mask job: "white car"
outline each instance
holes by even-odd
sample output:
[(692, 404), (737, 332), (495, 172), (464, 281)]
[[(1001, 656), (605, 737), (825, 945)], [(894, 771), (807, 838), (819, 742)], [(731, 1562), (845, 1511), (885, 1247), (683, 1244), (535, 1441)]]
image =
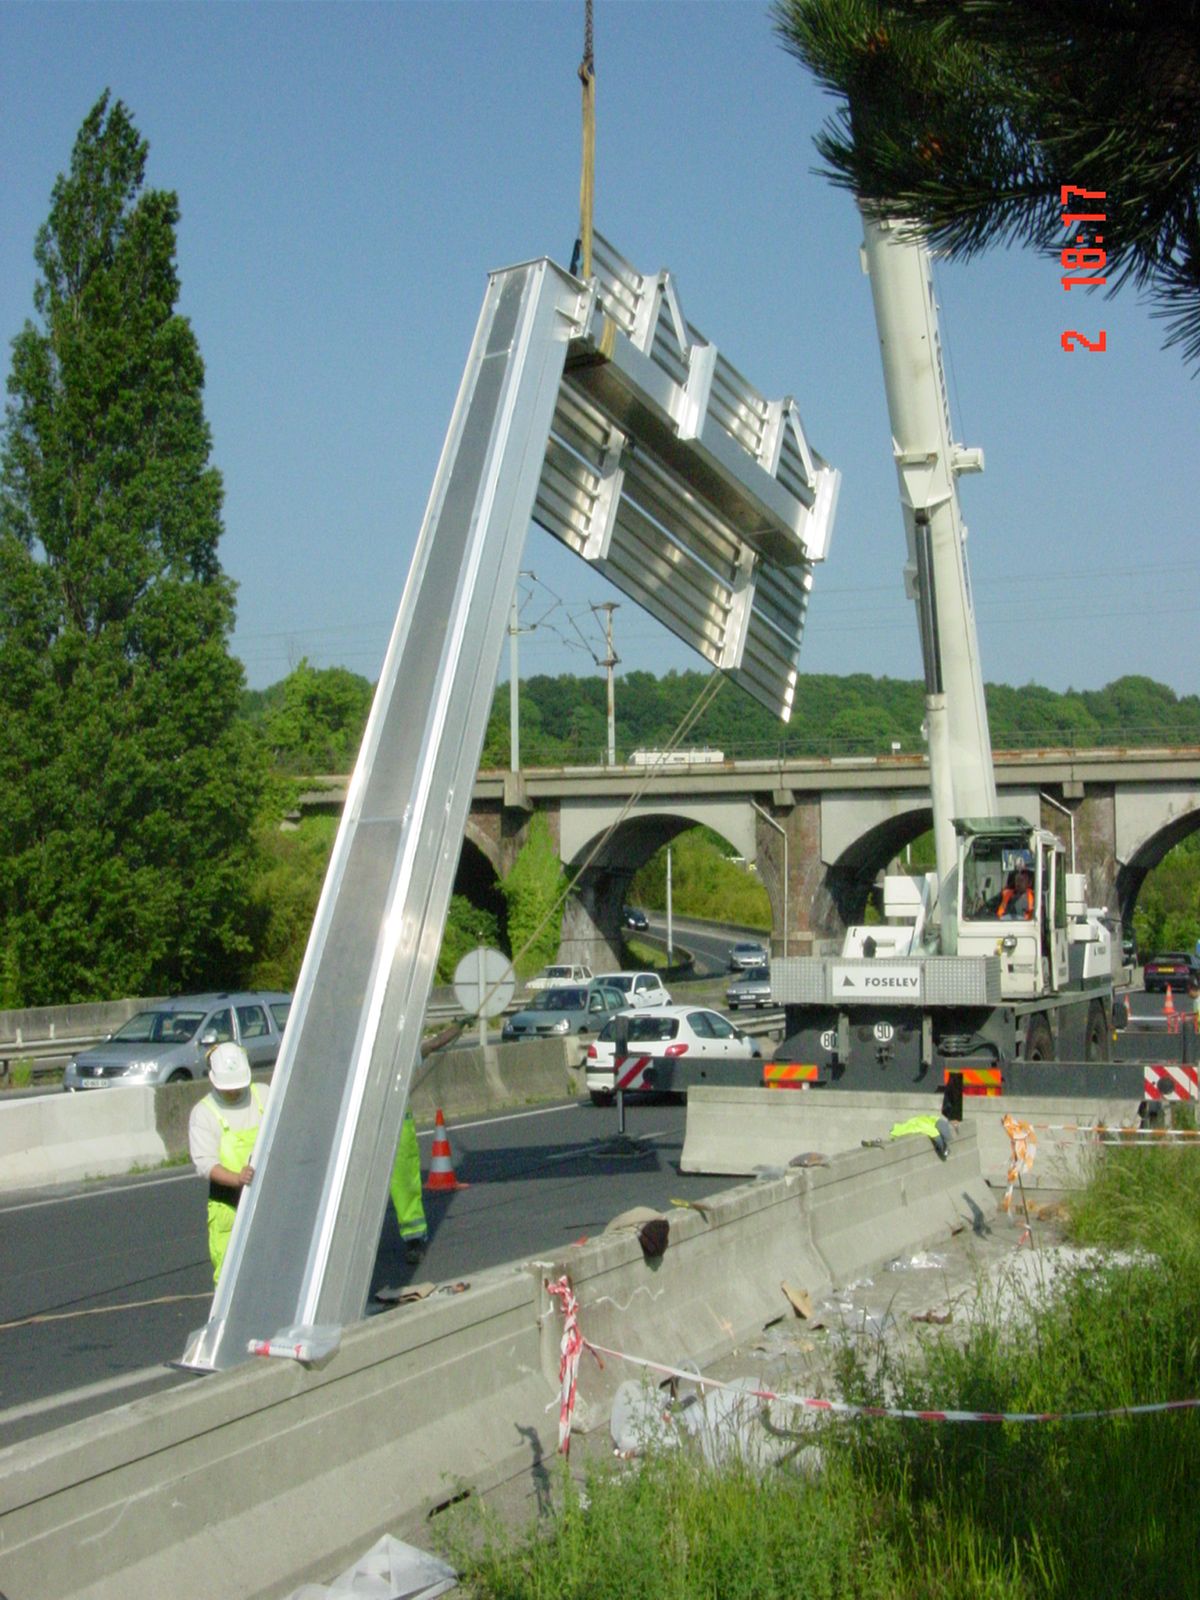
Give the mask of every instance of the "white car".
[(557, 986), (587, 984), (593, 981), (593, 975), (590, 968), (585, 965), (556, 964), (547, 966), (543, 973), (527, 982), (524, 986), (527, 992), (534, 992)]
[(640, 1009), (652, 1006), (669, 1006), (673, 1000), (657, 973), (646, 971), (608, 973), (599, 975), (597, 981), (608, 986), (618, 988), (626, 995), (628, 1007)]
[(587, 1088), (594, 1105), (611, 1105), (617, 1086), (614, 1064), (618, 1020), (628, 1024), (628, 1054), (621, 1060), (621, 1087), (627, 1091), (645, 1089), (644, 1072), (654, 1059), (688, 1057), (692, 1058), (745, 1060), (762, 1056), (761, 1046), (718, 1012), (704, 1007), (674, 1005), (622, 1012), (619, 1018), (610, 1018), (587, 1050), (585, 1063)]

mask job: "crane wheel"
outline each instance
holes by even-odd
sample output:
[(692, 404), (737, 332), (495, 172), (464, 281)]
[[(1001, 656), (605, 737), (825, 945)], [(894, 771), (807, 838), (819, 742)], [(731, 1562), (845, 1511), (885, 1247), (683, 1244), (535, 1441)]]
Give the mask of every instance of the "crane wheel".
[(1047, 1062), (1055, 1059), (1055, 1051), (1053, 1037), (1049, 1024), (1044, 1016), (1038, 1015), (1030, 1019), (1026, 1036), (1024, 1058), (1029, 1061)]

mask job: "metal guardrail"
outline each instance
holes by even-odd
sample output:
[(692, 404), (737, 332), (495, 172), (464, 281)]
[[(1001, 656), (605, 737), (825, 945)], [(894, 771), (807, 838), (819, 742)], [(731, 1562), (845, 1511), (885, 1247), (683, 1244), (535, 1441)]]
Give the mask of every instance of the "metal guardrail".
[(48, 1077), (58, 1072), (73, 1055), (103, 1041), (107, 1034), (91, 1034), (77, 1037), (60, 1037), (43, 1040), (0, 1041), (0, 1086), (10, 1083), (15, 1065), (30, 1062), (32, 1080)]

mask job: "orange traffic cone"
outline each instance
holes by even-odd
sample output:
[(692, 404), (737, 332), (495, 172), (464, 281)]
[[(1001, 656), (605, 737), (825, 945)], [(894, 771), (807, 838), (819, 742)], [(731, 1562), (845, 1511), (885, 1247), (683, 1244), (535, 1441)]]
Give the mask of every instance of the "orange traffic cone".
[(1167, 1031), (1171, 1034), (1179, 1030), (1179, 1020), (1174, 1003), (1171, 986), (1169, 982), (1166, 986), (1163, 1007), (1163, 1014), (1166, 1020)]
[(439, 1107), (436, 1111), (434, 1136), (431, 1153), (431, 1165), (423, 1188), (433, 1191), (451, 1191), (470, 1186), (459, 1181), (454, 1172), (451, 1150), (442, 1111)]

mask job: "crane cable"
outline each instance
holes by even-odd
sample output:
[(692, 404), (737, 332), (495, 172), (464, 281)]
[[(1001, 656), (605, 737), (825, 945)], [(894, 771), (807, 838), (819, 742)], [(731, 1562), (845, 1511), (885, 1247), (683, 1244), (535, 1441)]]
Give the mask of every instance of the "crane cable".
[(582, 157), (580, 191), (580, 230), (579, 247), (576, 253), (580, 259), (582, 277), (586, 280), (591, 277), (594, 197), (595, 120), (595, 85), (593, 35), (593, 0), (585, 0), (585, 23), (583, 56), (578, 69), (578, 76), (582, 85)]

